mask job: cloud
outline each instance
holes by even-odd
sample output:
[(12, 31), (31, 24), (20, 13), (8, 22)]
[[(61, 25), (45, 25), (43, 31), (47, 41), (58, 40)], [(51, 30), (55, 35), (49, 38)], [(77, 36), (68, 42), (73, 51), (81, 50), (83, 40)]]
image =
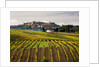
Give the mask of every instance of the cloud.
[(18, 21), (15, 19), (11, 19), (10, 21), (11, 23), (10, 24), (14, 25), (18, 24)]
[(60, 25), (63, 24), (69, 24), (78, 25), (79, 23), (79, 11), (11, 11), (11, 19), (12, 21), (13, 19), (13, 23), (11, 20), (11, 26), (13, 24), (20, 24), (31, 21), (48, 21), (55, 22), (55, 23)]

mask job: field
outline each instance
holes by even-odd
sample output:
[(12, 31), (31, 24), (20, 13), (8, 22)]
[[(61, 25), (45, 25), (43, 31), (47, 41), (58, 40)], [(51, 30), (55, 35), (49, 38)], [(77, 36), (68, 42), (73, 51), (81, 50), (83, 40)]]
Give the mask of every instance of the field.
[(25, 30), (18, 30), (10, 29), (10, 61), (13, 62), (79, 62), (79, 34), (75, 33), (70, 33), (54, 32), (50, 33), (44, 32), (33, 31)]

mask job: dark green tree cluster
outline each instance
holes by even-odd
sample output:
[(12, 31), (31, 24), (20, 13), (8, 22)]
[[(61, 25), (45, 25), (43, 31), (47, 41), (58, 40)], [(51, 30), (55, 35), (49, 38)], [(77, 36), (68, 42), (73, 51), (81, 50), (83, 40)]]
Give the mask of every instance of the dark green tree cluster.
[(76, 25), (63, 25), (62, 27), (58, 28), (57, 28), (53, 31), (57, 32), (61, 32), (74, 33), (79, 33), (79, 26), (78, 25), (74, 26)]
[(43, 26), (43, 32), (46, 32), (46, 30)]

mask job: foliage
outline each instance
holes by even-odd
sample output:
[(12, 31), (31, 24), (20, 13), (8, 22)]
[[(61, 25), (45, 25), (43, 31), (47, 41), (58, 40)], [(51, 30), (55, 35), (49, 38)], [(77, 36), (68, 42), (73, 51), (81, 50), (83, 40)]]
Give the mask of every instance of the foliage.
[(62, 32), (75, 33), (79, 33), (79, 26), (77, 25), (78, 26), (70, 25), (63, 25), (62, 27), (58, 28), (55, 29), (55, 32)]

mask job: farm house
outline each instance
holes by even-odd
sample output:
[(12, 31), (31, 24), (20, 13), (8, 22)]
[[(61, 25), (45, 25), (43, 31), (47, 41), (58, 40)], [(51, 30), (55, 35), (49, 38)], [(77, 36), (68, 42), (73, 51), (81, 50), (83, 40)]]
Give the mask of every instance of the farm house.
[(53, 30), (46, 30), (46, 32), (53, 32)]

